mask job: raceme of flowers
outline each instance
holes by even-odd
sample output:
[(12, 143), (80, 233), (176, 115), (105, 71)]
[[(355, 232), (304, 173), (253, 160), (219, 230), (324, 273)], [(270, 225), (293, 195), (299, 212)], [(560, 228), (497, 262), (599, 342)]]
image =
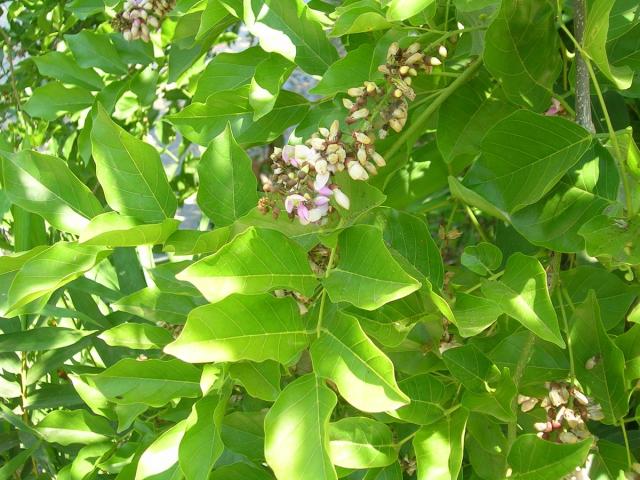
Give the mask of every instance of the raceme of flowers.
[(117, 14), (112, 23), (114, 28), (122, 32), (125, 39), (129, 41), (140, 39), (146, 42), (150, 41), (150, 33), (154, 30), (158, 29), (163, 19), (174, 6), (176, 0), (126, 0), (123, 11)]
[(331, 198), (344, 209), (349, 209), (350, 201), (347, 195), (339, 189), (334, 180), (334, 175), (345, 170), (353, 180), (364, 181), (377, 173), (377, 169), (385, 166), (385, 159), (376, 151), (375, 141), (386, 137), (389, 129), (400, 133), (407, 121), (408, 103), (416, 98), (411, 85), (420, 68), (428, 74), (448, 53), (443, 45), (437, 51), (441, 58), (428, 56), (421, 52), (421, 44), (415, 43), (404, 49), (397, 43), (392, 43), (388, 49), (386, 63), (377, 68), (385, 76), (382, 86), (368, 80), (360, 87), (350, 88), (347, 92), (349, 98), (343, 98), (343, 105), (349, 112), (344, 122), (349, 129), (342, 130), (338, 120), (334, 120), (329, 128), (320, 128), (302, 145), (286, 145), (283, 149), (275, 148), (271, 156), (272, 164), (272, 176), (263, 181), (263, 190), (268, 194), (260, 200), (258, 205), (263, 214), (271, 211), (276, 219), (281, 211), (282, 202), (289, 217), (298, 219), (301, 224), (323, 224), (332, 210)]

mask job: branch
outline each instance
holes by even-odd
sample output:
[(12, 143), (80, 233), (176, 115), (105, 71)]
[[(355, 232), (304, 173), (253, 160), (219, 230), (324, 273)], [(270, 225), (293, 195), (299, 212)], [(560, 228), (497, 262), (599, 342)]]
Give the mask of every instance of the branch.
[[(576, 75), (575, 100), (576, 122), (592, 133), (595, 133), (595, 128), (592, 120), (591, 111), (591, 103), (590, 84), (588, 67), (586, 63), (580, 48), (576, 48), (575, 52), (576, 60)], [(582, 46), (583, 42), (586, 19), (586, 9), (585, 0), (574, 0), (574, 31), (575, 37), (579, 45)]]

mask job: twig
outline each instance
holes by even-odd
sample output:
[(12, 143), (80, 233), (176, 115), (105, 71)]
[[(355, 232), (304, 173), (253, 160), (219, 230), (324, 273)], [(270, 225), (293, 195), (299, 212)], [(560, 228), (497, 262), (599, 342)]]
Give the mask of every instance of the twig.
[[(595, 127), (592, 120), (591, 109), (591, 105), (589, 72), (587, 64), (580, 49), (576, 48), (576, 75), (575, 100), (576, 122), (592, 133), (595, 133)], [(585, 0), (574, 0), (574, 30), (576, 42), (581, 45), (583, 44), (586, 16), (586, 9)]]

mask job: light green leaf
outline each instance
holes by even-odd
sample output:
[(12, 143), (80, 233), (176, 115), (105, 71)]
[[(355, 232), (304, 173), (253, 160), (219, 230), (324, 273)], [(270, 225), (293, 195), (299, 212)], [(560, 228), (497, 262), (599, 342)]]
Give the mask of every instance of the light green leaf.
[(106, 419), (91, 414), (85, 410), (56, 410), (51, 412), (37, 424), (35, 428), (42, 437), (48, 442), (58, 443), (62, 445), (81, 444), (88, 444), (102, 442), (110, 439), (114, 434), (113, 430)]
[(229, 123), (226, 129), (211, 142), (201, 157), (198, 166), (199, 186), (197, 196), (198, 205), (207, 216), (213, 220), (214, 224), (218, 227), (229, 225), (255, 207), (258, 201), (257, 181), (252, 169), (252, 164), (251, 160), (244, 150), (235, 142)]
[(229, 367), (229, 375), (243, 386), (247, 391), (250, 396), (271, 402), (275, 401), (280, 393), (281, 369), (280, 365), (276, 361), (268, 360), (260, 363), (252, 362), (244, 362), (232, 363)]
[(335, 383), (340, 394), (354, 407), (365, 412), (380, 412), (397, 409), (411, 401), (400, 389), (396, 383), (393, 364), (389, 359), (365, 334), (354, 317), (340, 312), (335, 317), (324, 319), (320, 337), (312, 343), (310, 352), (316, 374), (329, 379)]
[(485, 276), (495, 270), (501, 265), (503, 256), (501, 250), (492, 243), (482, 242), (477, 245), (466, 246), (461, 257), (461, 263), (470, 270), (479, 275)]
[(490, 384), (494, 382), (500, 377), (501, 373), (499, 369), (493, 364), (489, 358), (485, 355), (473, 344), (467, 344), (462, 346), (446, 350), (443, 354), (443, 359), (451, 374), (469, 391), (474, 392), (479, 394), (486, 393), (491, 390)]
[(112, 306), (118, 310), (136, 315), (153, 322), (165, 322), (175, 324), (182, 324), (186, 322), (187, 316), (191, 310), (206, 303), (204, 298), (166, 292), (164, 292), (154, 287), (147, 287), (117, 300)]
[(283, 363), (288, 362), (308, 344), (308, 334), (304, 327), (295, 301), (290, 298), (278, 298), (266, 294), (249, 296), (234, 295), (216, 303), (203, 306), (193, 310), (189, 315), (187, 322), (178, 339), (164, 348), (165, 352), (187, 362), (196, 363), (248, 360), (259, 362), (271, 359)]
[(94, 70), (80, 67), (71, 55), (55, 51), (51, 51), (43, 55), (32, 57), (32, 59), (36, 65), (40, 74), (46, 76), (59, 80), (64, 83), (71, 84), (86, 88), (90, 90), (99, 90), (103, 88), (104, 84), (100, 76)]
[(517, 320), (543, 340), (549, 341), (563, 348), (565, 344), (560, 333), (557, 317), (549, 296), (546, 273), (536, 258), (516, 253), (508, 259), (504, 274), (500, 280), (494, 281), (485, 280), (482, 284), (482, 291), (485, 296), (500, 306), (503, 312)]
[(466, 204), (478, 208), (484, 212), (501, 220), (509, 221), (509, 214), (503, 210), (497, 207), (475, 191), (465, 186), (456, 178), (450, 175), (448, 178), (449, 189), (453, 197), (460, 200)]
[(73, 0), (65, 4), (65, 10), (71, 11), (75, 16), (82, 20), (84, 20), (90, 16), (104, 11), (105, 7), (105, 3), (110, 3), (103, 0)]
[(180, 443), (184, 437), (186, 424), (187, 420), (182, 420), (168, 429), (155, 439), (146, 449), (141, 456), (137, 465), (134, 480), (177, 480), (182, 478), (182, 473), (178, 464)]
[(251, 81), (249, 96), (249, 103), (254, 111), (254, 115), (253, 120), (257, 121), (272, 111), (280, 92), (280, 88), (294, 69), (294, 65), (291, 61), (276, 53), (272, 53), (268, 58), (259, 63), (256, 67), (255, 74)]
[(374, 55), (374, 46), (368, 43), (364, 43), (357, 48), (348, 52), (345, 57), (338, 60), (329, 67), (318, 84), (310, 90), (310, 93), (328, 96), (333, 95), (340, 92), (344, 92), (351, 87), (357, 87), (362, 85), (366, 81), (372, 80), (377, 76), (381, 76), (377, 71), (377, 64)]
[(397, 460), (396, 446), (393, 442), (392, 433), (388, 426), (375, 420), (364, 417), (348, 417), (339, 420), (329, 425), (329, 449), (331, 460), (334, 465), (346, 468), (365, 469), (383, 467), (391, 464)]
[(401, 21), (418, 14), (432, 4), (435, 0), (392, 0), (389, 3), (386, 18), (390, 21)]
[(587, 251), (591, 256), (598, 257), (601, 262), (614, 266), (622, 264), (629, 264), (633, 265), (640, 264), (640, 249), (634, 247), (640, 237), (640, 216), (636, 216), (629, 219), (623, 218), (615, 218), (604, 215), (597, 215), (587, 222), (578, 230), (578, 234), (584, 237)]
[[(623, 353), (608, 336), (600, 318), (600, 308), (594, 293), (590, 292), (585, 302), (575, 310), (571, 321), (572, 325), (569, 335), (574, 358), (575, 372), (577, 378), (587, 394), (594, 397), (596, 402), (600, 404), (604, 417), (604, 422), (613, 425), (623, 418), (629, 409), (624, 375), (625, 361)], [(588, 363), (595, 362), (594, 366), (590, 369)]]
[(549, 193), (546, 197), (512, 215), (511, 222), (514, 228), (530, 242), (560, 252), (578, 252), (585, 249), (585, 241), (578, 233), (581, 226), (617, 200), (620, 179), (614, 160), (604, 147), (597, 142), (593, 142), (592, 146), (582, 157), (577, 165), (571, 169)]
[(205, 103), (212, 94), (228, 90), (235, 90), (242, 86), (249, 85), (256, 72), (257, 67), (271, 55), (263, 50), (259, 47), (252, 47), (236, 53), (230, 53), (224, 52), (217, 55), (207, 64), (205, 69), (199, 77), (195, 93), (192, 98), (193, 102)]
[(185, 422), (185, 431), (179, 447), (179, 462), (180, 468), (187, 479), (192, 480), (207, 480), (215, 463), (225, 449), (221, 437), (221, 426), (231, 389), (230, 387), (217, 394), (203, 397), (193, 405), (190, 413)]
[(485, 35), (484, 64), (491, 74), (502, 82), (502, 86), (508, 99), (514, 103), (539, 112), (547, 109), (551, 105), (552, 87), (561, 69), (561, 59), (559, 53), (559, 39), (555, 23), (555, 9), (550, 2), (539, 0), (528, 2), (521, 2), (517, 0), (503, 0), (498, 14), (491, 24)]
[(257, 37), (264, 51), (278, 53), (292, 61), (309, 74), (320, 75), (339, 57), (335, 48), (328, 40), (320, 24), (311, 9), (301, 0), (244, 0), (244, 20), (250, 32)]
[(445, 162), (450, 164), (459, 157), (463, 156), (472, 158), (480, 153), (480, 144), (487, 131), (487, 126), (495, 124), (515, 111), (516, 107), (504, 99), (504, 95), (494, 87), (486, 76), (478, 76), (459, 88), (454, 95), (450, 96), (439, 109), (437, 128), (436, 132), (438, 148), (442, 155)]
[(230, 465), (226, 465), (216, 469), (209, 478), (209, 480), (273, 480), (274, 477), (262, 469), (252, 466), (247, 463), (235, 463)]
[(415, 451), (417, 464), (417, 480), (454, 480), (458, 478), (462, 463), (465, 429), (468, 416), (468, 412), (463, 406), (450, 415), (431, 425), (421, 427), (414, 438), (413, 445)]
[(356, 225), (345, 230), (341, 233), (338, 242), (339, 261), (336, 267), (332, 269), (327, 277), (323, 282), (329, 296), (334, 303), (345, 301), (365, 310), (374, 310), (389, 302), (406, 296), (420, 288), (421, 284), (414, 278), (405, 273), (401, 266), (395, 261), (385, 246), (382, 238), (382, 234), (377, 228), (365, 225)]
[(227, 415), (223, 420), (222, 435), (223, 442), (225, 446), (232, 451), (246, 456), (248, 458), (260, 462), (264, 460), (264, 419), (266, 412), (262, 411), (254, 412), (248, 412), (236, 411)]
[(96, 67), (106, 72), (120, 75), (127, 73), (127, 64), (122, 60), (117, 51), (109, 36), (103, 33), (95, 33), (86, 29), (77, 34), (64, 36), (66, 42), (77, 61), (80, 66), (84, 68)]
[(169, 360), (152, 359), (143, 361), (139, 361), (132, 358), (125, 358), (98, 374), (86, 376), (85, 379), (111, 401), (120, 404), (127, 404), (140, 403), (160, 408), (172, 399), (183, 397), (193, 398), (200, 395), (200, 370), (193, 366), (175, 359)]
[(125, 347), (135, 349), (160, 349), (173, 340), (171, 333), (166, 329), (152, 325), (143, 323), (122, 323), (100, 334), (99, 338), (103, 340), (107, 345)]
[(304, 116), (308, 108), (308, 103), (304, 97), (288, 91), (282, 91), (271, 111), (257, 121), (253, 121), (254, 111), (249, 101), (250, 86), (246, 85), (235, 90), (224, 91), (208, 97), (205, 103), (193, 103), (177, 113), (166, 117), (182, 134), (190, 140), (201, 145), (206, 145), (221, 133), (230, 124), (236, 141), (241, 144), (250, 144), (267, 143), (277, 138), (286, 128), (299, 122)]
[(161, 244), (178, 228), (179, 220), (167, 218), (160, 223), (152, 224), (145, 224), (133, 217), (120, 215), (116, 212), (107, 212), (93, 218), (80, 234), (79, 242), (86, 245), (100, 245), (112, 247), (120, 247)]
[(65, 347), (73, 344), (79, 341), (83, 338), (94, 333), (94, 331), (86, 330), (79, 330), (61, 327), (38, 327), (33, 329), (17, 332), (0, 334), (0, 353), (11, 352), (17, 351), (22, 352), (52, 350)]
[(80, 233), (87, 225), (89, 219), (101, 213), (102, 207), (97, 199), (91, 192), (73, 173), (66, 162), (56, 157), (46, 155), (30, 150), (25, 150), (16, 154), (0, 153), (4, 190), (11, 202), (29, 211), (40, 215), (55, 227), (65, 232)]
[(608, 0), (586, 0), (587, 14), (586, 22), (584, 28), (582, 47), (598, 68), (617, 88), (622, 90), (627, 89), (631, 86), (634, 74), (633, 70), (627, 65), (613, 66), (609, 61), (607, 50), (607, 40), (610, 24), (610, 14), (615, 2)]
[(456, 325), (461, 336), (466, 337), (471, 337), (476, 335), (494, 323), (502, 313), (501, 308), (493, 301), (480, 296), (472, 295), (461, 292), (456, 294), (456, 301), (454, 307), (454, 312), (456, 320)]
[(173, 253), (177, 255), (196, 255), (205, 253), (208, 254), (215, 252), (228, 242), (232, 233), (231, 227), (225, 227), (221, 228), (216, 228), (211, 231), (185, 230), (178, 230), (171, 235), (164, 243), (163, 251), (169, 253)]
[(93, 104), (94, 98), (89, 91), (81, 87), (66, 87), (59, 82), (53, 81), (35, 89), (33, 93), (24, 105), (24, 109), (31, 117), (45, 119), (43, 120), (54, 121), (59, 117), (67, 113), (73, 113), (85, 109)]
[(317, 480), (337, 480), (337, 476), (329, 457), (329, 443), (328, 428), (330, 416), (337, 402), (335, 394), (312, 374), (307, 374), (290, 383), (282, 392), (265, 417), (265, 456), (267, 463), (273, 470), (277, 478), (283, 480), (306, 478)]
[(574, 444), (566, 444), (556, 443), (540, 439), (534, 434), (525, 434), (517, 437), (508, 454), (508, 462), (513, 472), (511, 478), (519, 480), (556, 480), (570, 474), (577, 466), (583, 466), (594, 439), (589, 438)]
[(401, 380), (398, 384), (402, 391), (406, 393), (409, 397), (411, 402), (407, 405), (401, 407), (394, 411), (388, 412), (388, 414), (403, 421), (419, 425), (428, 425), (440, 419), (444, 413), (444, 403), (452, 397), (446, 389), (444, 384), (434, 376), (429, 374), (419, 374)]
[(7, 298), (7, 308), (3, 315), (11, 317), (11, 312), (16, 310), (41, 297), (47, 297), (57, 289), (77, 278), (100, 262), (100, 261), (111, 252), (100, 247), (83, 246), (74, 243), (59, 242), (39, 252), (27, 260), (15, 274), (8, 289)]
[(336, 8), (335, 13), (337, 17), (331, 35), (333, 37), (338, 37), (350, 34), (360, 33), (388, 29), (392, 25), (385, 17), (384, 13), (381, 8), (379, 2), (372, 0), (359, 0)]
[(238, 235), (214, 254), (198, 261), (177, 275), (177, 279), (192, 282), (211, 303), (219, 301), (234, 293), (249, 295), (264, 293), (276, 288), (283, 288), (296, 290), (307, 296), (311, 295), (317, 283), (306, 258), (306, 252), (299, 246), (277, 231), (252, 227)]
[(520, 110), (507, 117), (489, 130), (482, 142), (482, 155), (474, 164), (465, 177), (464, 185), (480, 195), (500, 209), (512, 213), (541, 199), (585, 153), (591, 142), (591, 136), (586, 130), (574, 123), (561, 118), (539, 115), (530, 111)]
[(96, 163), (96, 174), (104, 190), (107, 202), (115, 210), (123, 214), (135, 217), (147, 223), (161, 222), (166, 218), (172, 218), (177, 206), (177, 202), (169, 184), (158, 153), (156, 149), (131, 135), (114, 123), (99, 103), (91, 131), (93, 156)]

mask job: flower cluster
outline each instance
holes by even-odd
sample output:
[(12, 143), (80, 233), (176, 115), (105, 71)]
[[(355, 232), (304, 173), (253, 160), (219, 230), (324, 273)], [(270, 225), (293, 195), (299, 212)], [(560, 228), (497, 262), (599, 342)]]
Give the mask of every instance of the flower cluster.
[(139, 39), (148, 42), (150, 38), (150, 32), (155, 29), (158, 29), (162, 20), (174, 6), (176, 0), (126, 0), (123, 11), (116, 16), (112, 22), (114, 28), (122, 32), (125, 39), (128, 41)]
[[(349, 209), (350, 201), (346, 194), (339, 189), (334, 180), (334, 175), (345, 170), (353, 180), (365, 181), (387, 163), (375, 147), (375, 141), (386, 137), (389, 129), (399, 133), (407, 122), (408, 102), (415, 99), (415, 93), (411, 87), (413, 77), (418, 76), (418, 68), (430, 73), (433, 66), (442, 64), (440, 59), (422, 54), (420, 43), (414, 43), (405, 49), (400, 48), (399, 43), (392, 43), (388, 50), (386, 63), (378, 68), (384, 75), (384, 82), (380, 85), (367, 80), (362, 86), (348, 89), (343, 105), (349, 112), (343, 123), (347, 126), (343, 130), (339, 121), (335, 119), (328, 129), (320, 128), (304, 144), (275, 149), (271, 156), (272, 166), (272, 176), (263, 180), (263, 190), (268, 194), (259, 201), (259, 209), (264, 213), (271, 211), (276, 218), (281, 210), (277, 205), (280, 199), (284, 198), (284, 207), (290, 218), (297, 217), (302, 225), (324, 222), (332, 209), (330, 199), (343, 208)], [(443, 45), (438, 52), (442, 58), (446, 57), (446, 49)]]
[(563, 383), (554, 383), (546, 383), (549, 393), (543, 399), (518, 395), (518, 403), (524, 413), (533, 409), (538, 403), (547, 412), (547, 420), (535, 423), (534, 427), (538, 432), (539, 437), (551, 440), (552, 434), (559, 443), (575, 443), (591, 435), (586, 426), (586, 420), (601, 421), (604, 417), (601, 406), (576, 388)]

